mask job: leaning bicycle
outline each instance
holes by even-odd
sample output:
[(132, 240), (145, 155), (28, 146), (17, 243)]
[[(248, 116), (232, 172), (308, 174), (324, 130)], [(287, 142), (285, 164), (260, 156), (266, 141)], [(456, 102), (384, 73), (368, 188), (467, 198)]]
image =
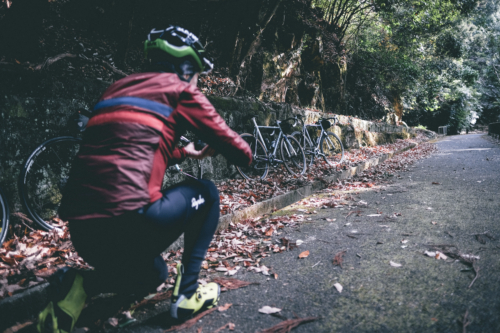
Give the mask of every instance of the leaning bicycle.
[[(252, 163), (248, 166), (244, 167), (237, 167), (238, 172), (246, 179), (263, 179), (267, 176), (270, 165), (276, 167), (282, 164), (291, 175), (300, 175), (305, 173), (307, 166), (305, 154), (299, 142), (293, 136), (285, 134), (295, 125), (289, 125), (289, 121), (296, 119), (294, 118), (289, 118), (282, 121), (276, 121), (276, 126), (258, 126), (256, 120), (255, 116), (251, 118), (254, 126), (253, 134), (245, 133), (240, 135), (244, 141), (248, 143), (252, 151), (253, 159)], [(272, 130), (270, 136), (273, 140), (264, 140), (260, 129)], [(280, 155), (278, 158), (278, 147)]]
[[(334, 133), (326, 131), (338, 122), (338, 118), (336, 116), (331, 118), (321, 118), (314, 124), (305, 124), (302, 115), (296, 115), (294, 119), (300, 123), (302, 123), (302, 130), (293, 132), (291, 135), (299, 141), (303, 148), (310, 165), (313, 163), (315, 158), (323, 158), (326, 163), (331, 166), (342, 163), (344, 156), (344, 150), (343, 145), (339, 137)], [(308, 129), (314, 129), (319, 130), (322, 132), (313, 140), (310, 135)], [(329, 121), (333, 119), (333, 124)]]
[(9, 220), (9, 208), (6, 197), (5, 196), (0, 187), (0, 248), (3, 243), (6, 237), (8, 232)]
[[(24, 163), (18, 179), (18, 189), (22, 205), (33, 220), (45, 230), (50, 230), (56, 228), (51, 222), (52, 218), (57, 216), (57, 212), (61, 202), (63, 190), (69, 177), (72, 162), (79, 150), (80, 144), (82, 139), (77, 136), (60, 136), (48, 140), (39, 145), (29, 156)], [(84, 131), (88, 120), (90, 116), (90, 112), (81, 110), (77, 113), (76, 126), (80, 133)]]

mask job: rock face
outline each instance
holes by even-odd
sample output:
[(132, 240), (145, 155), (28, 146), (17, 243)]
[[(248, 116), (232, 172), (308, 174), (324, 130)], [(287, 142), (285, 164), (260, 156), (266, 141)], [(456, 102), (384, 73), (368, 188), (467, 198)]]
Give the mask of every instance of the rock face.
[[(14, 211), (19, 208), (17, 193), (17, 178), (23, 162), (38, 145), (49, 138), (64, 135), (78, 135), (74, 118), (78, 109), (91, 109), (95, 102), (110, 83), (97, 80), (74, 80), (70, 77), (54, 79), (50, 77), (26, 76), (10, 73), (0, 83), (0, 117), (0, 183)], [(305, 115), (308, 123), (312, 123), (322, 116), (333, 115), (294, 107), (286, 103), (263, 103), (256, 99), (246, 98), (208, 97), (231, 128), (240, 133), (253, 131), (250, 118), (255, 114), (258, 125), (273, 125), (277, 119), (283, 119), (298, 113)], [(346, 149), (389, 142), (411, 135), (415, 130), (404, 127), (371, 122), (349, 117), (339, 116), (340, 124), (329, 130), (340, 136)], [(230, 166), (221, 155), (202, 162), (205, 170), (213, 180), (236, 176), (235, 166)], [(165, 181), (166, 185), (174, 183), (182, 179), (179, 175), (171, 176), (167, 173)], [(189, 169), (194, 161), (185, 161), (183, 167)]]

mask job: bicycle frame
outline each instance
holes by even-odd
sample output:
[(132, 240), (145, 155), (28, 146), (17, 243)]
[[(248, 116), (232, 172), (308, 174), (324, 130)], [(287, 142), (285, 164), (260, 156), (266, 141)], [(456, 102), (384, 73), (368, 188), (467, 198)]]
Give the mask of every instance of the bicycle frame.
[[(277, 126), (259, 126), (256, 122), (255, 117), (251, 117), (252, 121), (254, 125), (254, 130), (253, 135), (261, 141), (265, 149), (268, 154), (268, 159), (257, 156), (257, 145), (255, 146), (255, 150), (254, 155), (256, 159), (261, 161), (273, 163), (279, 163), (283, 164), (283, 161), (275, 158), (277, 153), (278, 146), (282, 138), (287, 143), (284, 148), (292, 150), (292, 154), (296, 154), (296, 153), (292, 146), (289, 142), (288, 138), (283, 133), (281, 127)], [(269, 154), (268, 148), (265, 142), (259, 129), (259, 128), (278, 130), (279, 132), (278, 138), (276, 139), (276, 143), (273, 149), (275, 149)], [(278, 120), (278, 124), (280, 123)]]
[[(319, 124), (305, 124), (301, 119), (302, 125), (303, 123), (302, 131), (303, 135), (308, 138), (311, 143), (313, 143), (313, 141), (308, 131), (307, 130), (308, 127), (321, 128), (321, 132), (317, 139), (315, 143), (314, 151), (310, 152), (304, 152), (307, 153), (312, 153), (316, 156), (322, 156), (323, 158), (324, 154), (320, 152), (320, 145), (321, 139), (325, 134), (326, 136), (326, 131), (323, 127), (323, 126), (320, 121)], [(336, 123), (336, 117), (334, 121), (333, 127)]]

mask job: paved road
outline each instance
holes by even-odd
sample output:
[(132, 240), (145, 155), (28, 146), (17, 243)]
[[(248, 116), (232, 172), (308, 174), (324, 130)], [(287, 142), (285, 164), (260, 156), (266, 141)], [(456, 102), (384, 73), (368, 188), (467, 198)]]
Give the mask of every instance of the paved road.
[[(437, 143), (439, 151), (429, 158), (418, 162), (408, 171), (382, 189), (361, 192), (354, 198), (367, 202), (369, 206), (353, 208), (362, 211), (361, 216), (352, 215), (346, 218), (349, 208), (321, 209), (313, 217), (313, 221), (295, 229), (287, 229), (275, 239), (285, 236), (306, 241), (298, 249), (272, 256), (263, 262), (280, 276), (277, 280), (258, 274), (243, 271), (234, 278), (261, 283), (259, 285), (222, 293), (221, 303), (233, 303), (228, 311), (209, 315), (187, 332), (196, 332), (202, 326), (204, 332), (212, 332), (230, 321), (235, 324), (235, 332), (255, 332), (279, 323), (282, 319), (258, 313), (258, 309), (265, 305), (283, 308), (281, 314), (290, 319), (296, 314), (301, 317), (322, 316), (321, 320), (298, 327), (293, 332), (462, 332), (461, 320), (468, 309), (470, 323), (466, 332), (500, 332), (500, 186), (500, 146), (486, 140), (483, 135), (464, 135), (445, 138)], [(480, 275), (471, 288), (467, 288), (475, 275), (469, 266), (453, 259), (439, 260), (423, 255), (424, 251), (433, 249), (430, 244), (455, 245), (447, 250), (481, 256), (477, 263)], [(161, 312), (169, 308), (167, 303), (158, 308), (159, 315), (138, 326), (126, 328), (121, 332), (160, 332), (167, 327), (167, 315)], [(345, 250), (343, 269), (332, 264), (333, 255)], [(376, 214), (378, 209), (383, 215), (398, 212), (403, 216), (389, 220), (366, 215)], [(497, 240), (483, 236), (484, 245), (473, 235), (487, 231)], [(301, 207), (291, 206), (276, 214), (290, 213)], [(297, 259), (298, 253), (310, 250), (309, 258)], [(334, 286), (338, 282), (345, 288), (340, 295)], [(390, 261), (402, 264), (399, 268), (390, 266)], [(323, 218), (337, 219), (329, 223)], [(357, 235), (351, 239), (346, 234)]]

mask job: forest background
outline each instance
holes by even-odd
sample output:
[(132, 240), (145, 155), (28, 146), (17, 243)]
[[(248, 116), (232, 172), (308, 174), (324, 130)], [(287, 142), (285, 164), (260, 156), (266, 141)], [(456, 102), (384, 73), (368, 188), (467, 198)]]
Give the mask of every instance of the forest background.
[(449, 131), (455, 133), (477, 121), (481, 124), (500, 121), (500, 73), (500, 23), (499, 3), (493, 0), (203, 0), (180, 1), (146, 0), (0, 0), (0, 73), (21, 73), (43, 78), (52, 77), (71, 79), (90, 78), (111, 82), (128, 74), (141, 71), (145, 63), (142, 50), (147, 33), (153, 28), (163, 28), (171, 24), (183, 26), (198, 35), (214, 59), (216, 71), (201, 77), (201, 88), (208, 95), (231, 96), (253, 96), (265, 102), (285, 102), (303, 107), (373, 120), (403, 121), (412, 126), (422, 125), (434, 131), (439, 126), (449, 125)]

